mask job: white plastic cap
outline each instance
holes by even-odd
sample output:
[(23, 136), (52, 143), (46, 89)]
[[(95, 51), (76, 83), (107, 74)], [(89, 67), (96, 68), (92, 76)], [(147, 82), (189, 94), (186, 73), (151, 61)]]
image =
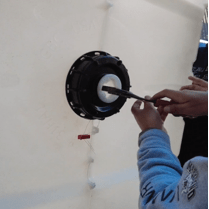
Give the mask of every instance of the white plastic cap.
[(110, 94), (108, 92), (102, 91), (102, 87), (104, 86), (115, 87), (115, 88), (120, 89), (122, 88), (122, 85), (120, 80), (116, 75), (112, 74), (108, 74), (104, 76), (103, 76), (99, 82), (98, 84), (97, 91), (98, 96), (100, 100), (106, 103), (111, 103), (117, 100), (119, 96)]

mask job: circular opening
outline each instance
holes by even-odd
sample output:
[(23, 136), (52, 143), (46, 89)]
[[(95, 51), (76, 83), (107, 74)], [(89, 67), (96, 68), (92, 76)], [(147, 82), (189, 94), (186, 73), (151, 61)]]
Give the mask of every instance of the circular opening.
[(72, 65), (67, 76), (65, 89), (66, 93), (67, 100), (74, 113), (81, 117), (90, 120), (98, 119), (96, 120), (104, 120), (105, 118), (117, 113), (119, 111), (126, 101), (126, 99), (116, 95), (109, 94), (105, 91), (101, 91), (103, 86), (107, 86), (119, 89), (129, 90), (130, 82), (129, 77), (127, 71), (125, 67), (118, 57), (112, 57), (109, 53), (102, 51), (91, 51), (80, 56)]
[(119, 89), (123, 88), (122, 87), (121, 81), (120, 80), (116, 75), (112, 74), (108, 74), (104, 76), (103, 76), (99, 82), (98, 84), (97, 91), (98, 96), (100, 100), (106, 103), (111, 103), (117, 100), (119, 96), (110, 94), (108, 92), (104, 91), (102, 91), (102, 87), (105, 86), (113, 87)]

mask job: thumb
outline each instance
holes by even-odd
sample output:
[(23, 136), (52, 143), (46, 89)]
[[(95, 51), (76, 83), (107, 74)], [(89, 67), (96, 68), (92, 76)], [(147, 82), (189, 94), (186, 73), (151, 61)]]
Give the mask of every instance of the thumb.
[(186, 86), (182, 86), (180, 89), (180, 91), (185, 90), (195, 90), (194, 87), (195, 89), (194, 85), (188, 85)]
[[(149, 108), (153, 108), (153, 104), (150, 102), (146, 102), (145, 100), (144, 105), (145, 110), (146, 109)], [(145, 99), (150, 100), (151, 100), (151, 97), (149, 96), (145, 96)]]
[(131, 112), (134, 114), (140, 110), (140, 107), (142, 103), (142, 101), (138, 100), (133, 104), (133, 105), (131, 109)]

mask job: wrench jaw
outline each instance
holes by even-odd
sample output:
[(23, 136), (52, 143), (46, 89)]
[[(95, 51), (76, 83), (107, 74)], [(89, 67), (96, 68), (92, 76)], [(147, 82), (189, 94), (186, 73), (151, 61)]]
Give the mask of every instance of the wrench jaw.
[(155, 105), (156, 101), (157, 100), (149, 100), (138, 96), (130, 92), (125, 90), (119, 89), (112, 87), (107, 86), (103, 86), (102, 89), (103, 91), (107, 91), (110, 94), (112, 94), (127, 98), (134, 98), (136, 99), (145, 101), (154, 103)]
[(131, 94), (127, 91), (119, 89), (112, 87), (107, 86), (103, 86), (102, 89), (104, 91), (109, 92), (107, 93), (112, 94), (125, 97), (127, 98), (131, 98), (132, 97), (128, 94)]

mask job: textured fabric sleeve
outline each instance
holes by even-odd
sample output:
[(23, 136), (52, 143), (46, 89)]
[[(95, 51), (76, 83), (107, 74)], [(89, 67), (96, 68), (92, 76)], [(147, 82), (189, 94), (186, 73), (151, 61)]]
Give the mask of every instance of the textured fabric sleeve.
[[(187, 166), (194, 167), (193, 171), (198, 171), (200, 164), (196, 165), (196, 159), (190, 161), (186, 163), (183, 170), (178, 159), (172, 152), (170, 147), (170, 143), (169, 136), (161, 130), (156, 129), (152, 129), (147, 131), (140, 135), (139, 139), (138, 164), (140, 183), (140, 187), (139, 208), (145, 208), (149, 209), (154, 208), (196, 208), (197, 204), (199, 204), (198, 195), (192, 194), (192, 197), (189, 198), (188, 194), (189, 189), (197, 180), (197, 175), (194, 173), (188, 172), (189, 169), (192, 170)], [(190, 187), (184, 187), (186, 183), (191, 184)], [(195, 187), (194, 192), (199, 190)], [(202, 190), (207, 193), (206, 189)], [(192, 175), (196, 177), (190, 178)], [(207, 173), (206, 169), (204, 172)]]

